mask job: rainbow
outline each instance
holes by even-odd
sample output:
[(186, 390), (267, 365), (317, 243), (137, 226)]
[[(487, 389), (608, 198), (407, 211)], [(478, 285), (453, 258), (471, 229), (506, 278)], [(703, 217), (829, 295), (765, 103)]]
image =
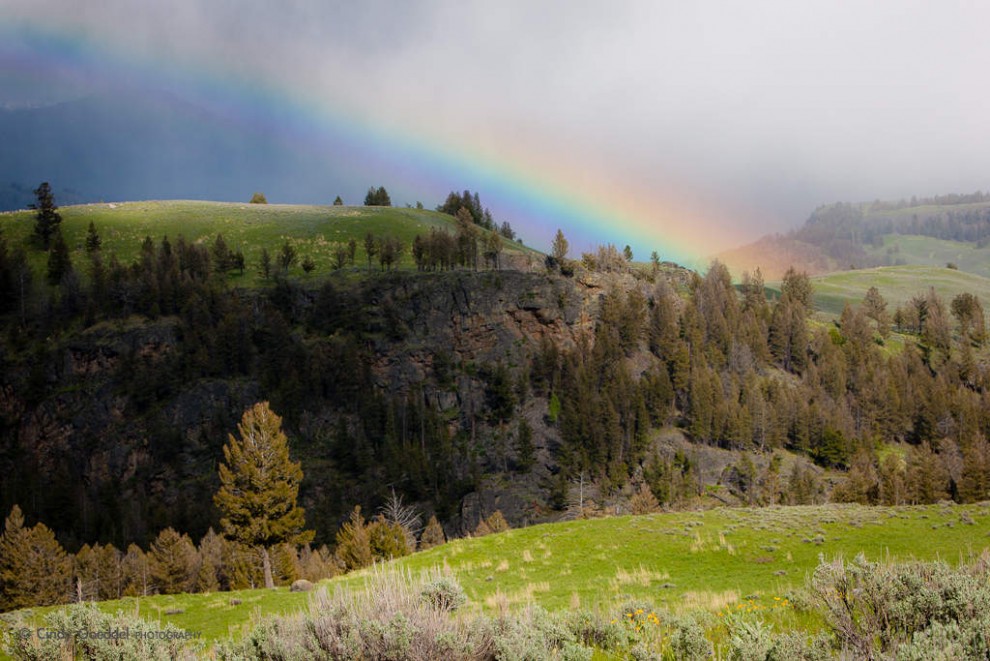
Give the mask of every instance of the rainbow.
[[(534, 146), (510, 137), (481, 146), (452, 139), (427, 121), (420, 121), (414, 130), (396, 128), (356, 108), (343, 108), (265, 77), (246, 79), (242, 74), (208, 63), (153, 60), (110, 38), (83, 36), (69, 22), (46, 16), (44, 22), (17, 25), (17, 39), (1, 39), (0, 67), (10, 73), (41, 76), (51, 71), (70, 70), (96, 83), (123, 83), (146, 89), (164, 89), (208, 107), (228, 121), (275, 131), (301, 149), (317, 149), (326, 144), (345, 145), (350, 153), (360, 155), (359, 161), (347, 163), (372, 182), (386, 182), (389, 188), (414, 197), (468, 188), (479, 191), (498, 220), (509, 220), (529, 244), (546, 249), (558, 227), (569, 237), (573, 256), (606, 242), (632, 246), (637, 258), (645, 260), (654, 249), (663, 259), (702, 268), (711, 254), (744, 240), (726, 229), (736, 225), (728, 213), (719, 213), (686, 199), (675, 190), (658, 190), (648, 185), (617, 181), (615, 175), (542, 145)], [(0, 38), (10, 35), (13, 28), (0, 25)]]

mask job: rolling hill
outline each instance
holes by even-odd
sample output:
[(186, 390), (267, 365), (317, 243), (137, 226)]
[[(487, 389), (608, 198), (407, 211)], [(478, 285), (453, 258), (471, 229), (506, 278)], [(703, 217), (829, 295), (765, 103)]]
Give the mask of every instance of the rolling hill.
[(789, 233), (764, 236), (755, 242), (717, 255), (737, 275), (759, 267), (767, 280), (779, 280), (788, 267), (793, 266), (814, 275), (839, 270), (911, 264), (943, 266), (952, 261), (962, 270), (989, 276), (985, 249), (990, 237), (990, 197), (980, 192), (967, 195), (950, 195), (918, 200), (892, 202), (838, 203), (820, 207), (811, 214), (803, 226)]
[(834, 272), (812, 277), (815, 304), (818, 309), (829, 314), (840, 314), (846, 302), (852, 305), (861, 303), (866, 291), (874, 285), (888, 302), (890, 311), (919, 294), (924, 295), (931, 286), (947, 302), (960, 293), (968, 292), (978, 296), (981, 301), (990, 301), (990, 278), (952, 269), (918, 265), (907, 265)]
[(872, 248), (868, 248), (868, 252), (879, 260), (884, 260), (894, 265), (916, 265), (938, 267), (943, 267), (951, 263), (960, 271), (990, 278), (990, 246), (972, 242), (953, 241), (918, 235), (906, 235), (890, 234), (884, 236), (882, 245)]
[[(402, 241), (404, 248), (399, 267), (413, 268), (410, 246), (416, 234), (425, 235), (433, 228), (454, 232), (456, 223), (451, 216), (433, 211), (395, 207), (374, 207), (256, 204), (171, 200), (118, 203), (108, 203), (61, 207), (62, 228), (76, 265), (85, 265), (84, 243), (88, 226), (92, 221), (101, 237), (103, 253), (116, 255), (125, 264), (138, 257), (142, 240), (149, 235), (156, 241), (167, 235), (173, 241), (180, 235), (193, 242), (212, 242), (220, 232), (231, 251), (242, 250), (248, 266), (243, 276), (230, 275), (240, 285), (251, 285), (259, 282), (258, 265), (262, 249), (267, 248), (272, 255), (286, 240), (295, 246), (299, 254), (299, 262), (309, 254), (318, 266), (311, 275), (304, 274), (297, 262), (291, 273), (302, 278), (318, 278), (330, 271), (335, 244), (355, 240), (358, 246), (354, 269), (368, 266), (363, 244), (366, 233), (395, 237)], [(33, 211), (20, 211), (0, 214), (0, 228), (11, 243), (25, 245), (33, 233)], [(505, 241), (503, 260), (539, 260), (541, 253), (517, 243)], [(29, 257), (40, 272), (46, 258), (44, 253), (30, 249)]]
[[(820, 630), (823, 622), (813, 615), (778, 608), (785, 598), (793, 599), (821, 560), (864, 554), (869, 560), (965, 560), (968, 555), (978, 555), (990, 530), (990, 511), (985, 504), (964, 506), (940, 505), (889, 508), (853, 505), (727, 509), (606, 518), (541, 525), (480, 538), (458, 540), (387, 563), (386, 567), (410, 578), (440, 566), (466, 589), (470, 611), (494, 614), (536, 603), (550, 610), (585, 608), (608, 614), (633, 601), (668, 610), (699, 609), (713, 614), (742, 603), (758, 605), (782, 629)], [(227, 593), (154, 596), (99, 603), (102, 611), (136, 613), (163, 626), (169, 624), (202, 634), (208, 642), (242, 636), (253, 623), (268, 615), (303, 611), (309, 596), (280, 588), (272, 591), (254, 590)], [(322, 583), (331, 591), (360, 589), (375, 570), (365, 569)], [(42, 615), (52, 609), (38, 609), (30, 617)], [(17, 614), (3, 616), (9, 623)]]

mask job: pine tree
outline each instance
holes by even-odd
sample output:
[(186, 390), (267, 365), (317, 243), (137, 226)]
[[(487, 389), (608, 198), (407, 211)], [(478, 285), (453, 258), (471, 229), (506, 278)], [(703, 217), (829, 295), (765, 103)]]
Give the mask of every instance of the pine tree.
[(640, 486), (639, 490), (633, 496), (630, 501), (630, 506), (632, 514), (637, 515), (647, 514), (655, 512), (659, 510), (660, 506), (659, 502), (648, 485), (644, 482)]
[(415, 538), (410, 538), (401, 524), (386, 520), (384, 516), (380, 515), (367, 526), (370, 548), (376, 560), (389, 560), (407, 555), (415, 550)]
[(91, 221), (88, 227), (85, 243), (86, 251), (92, 253), (100, 250), (101, 248), (102, 241), (96, 229), (95, 224)]
[(298, 552), (294, 544), (278, 544), (273, 550), (272, 555), (272, 563), (274, 579), (280, 585), (289, 585), (301, 577), (301, 571)]
[(274, 587), (269, 549), (276, 544), (286, 542), (296, 544), (311, 541), (313, 532), (304, 530), (304, 510), (297, 505), (299, 487), (303, 474), (299, 464), (291, 461), (287, 439), (281, 428), (281, 418), (270, 410), (268, 402), (261, 402), (246, 410), (238, 427), (240, 439), (230, 435), (223, 449), (224, 461), (219, 468), (221, 486), (213, 499), (222, 515), (221, 526), (226, 537), (253, 547), (260, 552), (263, 563), (265, 587)]
[(511, 528), (504, 516), (500, 510), (495, 510), (485, 521), (489, 530), (493, 533), (497, 533), (510, 530)]
[(985, 438), (980, 437), (968, 445), (963, 451), (963, 463), (961, 481), (959, 492), (960, 499), (964, 502), (978, 502), (987, 500), (990, 496), (990, 445)]
[(919, 445), (911, 447), (908, 454), (905, 478), (908, 499), (911, 504), (931, 504), (948, 497), (947, 490), (949, 480), (949, 476), (940, 458), (932, 449), (927, 441)]
[(904, 504), (906, 499), (905, 468), (903, 459), (897, 453), (888, 453), (880, 464), (879, 472), (880, 482), (880, 502), (885, 505), (899, 506)]
[(34, 192), (36, 203), (29, 206), (36, 211), (35, 233), (41, 241), (43, 247), (46, 251), (50, 246), (51, 238), (59, 229), (61, 218), (54, 200), (54, 196), (49, 182), (43, 182)]
[(368, 231), (364, 238), (364, 246), (368, 263), (368, 271), (371, 272), (372, 268), (372, 262), (374, 257), (378, 251), (378, 243), (372, 233)]
[(283, 273), (288, 273), (289, 268), (296, 262), (298, 256), (295, 247), (286, 239), (280, 250), (278, 257), (278, 263)]
[(376, 190), (373, 186), (369, 188), (365, 198), (364, 205), (367, 206), (380, 206), (391, 207), (391, 202), (390, 197), (384, 186), (380, 186)]
[(526, 473), (530, 471), (535, 463), (535, 447), (533, 441), (533, 434), (532, 429), (528, 422), (525, 418), (521, 418), (518, 424), (515, 447), (516, 453), (516, 462), (518, 467), (521, 472)]
[(489, 263), (490, 267), (496, 270), (500, 269), (500, 258), (503, 248), (501, 236), (495, 232), (491, 232), (485, 240), (485, 260)]
[(879, 333), (883, 338), (887, 338), (890, 333), (890, 316), (887, 310), (887, 302), (875, 286), (871, 286), (868, 290), (863, 302), (863, 306), (867, 317), (875, 321), (877, 325), (877, 329)]
[(249, 203), (254, 204), (268, 204), (266, 197), (263, 193), (259, 192), (255, 192), (252, 196)]
[(264, 246), (262, 249), (260, 260), (260, 269), (263, 276), (266, 280), (270, 277), (272, 264), (270, 253)]
[(222, 557), (222, 564), (229, 588), (233, 590), (258, 588), (265, 581), (263, 565), (259, 561), (257, 550), (248, 546), (231, 540), (223, 540)]
[(338, 195), (333, 202), (334, 207), (335, 206), (341, 206), (344, 204), (342, 198)]
[(485, 519), (480, 519), (473, 533), (472, 532), (473, 537), (481, 537), (486, 536), (492, 534), (492, 530)]
[(553, 240), (551, 248), (551, 254), (558, 264), (562, 263), (566, 259), (569, 248), (569, 244), (562, 231), (563, 230), (558, 229)]
[(349, 570), (358, 569), (372, 564), (374, 560), (370, 543), (369, 531), (362, 515), (360, 506), (355, 506), (349, 518), (338, 531), (336, 535), (337, 555), (342, 564)]
[(98, 599), (98, 590), (97, 561), (92, 549), (88, 544), (84, 544), (75, 555), (73, 559), (74, 584), (76, 588), (76, 601), (80, 602), (87, 601), (94, 601)]
[(218, 234), (214, 242), (212, 249), (212, 253), (215, 271), (222, 274), (227, 272), (232, 267), (232, 255), (221, 234)]
[(121, 568), (123, 580), (123, 595), (128, 596), (146, 596), (151, 594), (151, 583), (150, 566), (147, 556), (140, 547), (133, 543), (128, 546), (127, 551), (121, 561)]
[(160, 594), (172, 594), (190, 591), (194, 587), (196, 579), (198, 559), (195, 547), (187, 535), (179, 533), (170, 527), (160, 532), (149, 548), (148, 554), (150, 574)]
[(53, 532), (40, 522), (31, 528), (25, 528), (23, 513), (15, 504), (5, 521), (3, 533), (0, 537), (0, 610), (8, 610), (26, 607), (65, 603), (69, 602), (72, 562), (56, 539)]
[(421, 536), (419, 543), (419, 550), (425, 550), (446, 543), (446, 538), (443, 529), (435, 515), (430, 518)]
[(72, 268), (71, 258), (68, 246), (65, 241), (60, 231), (55, 233), (49, 253), (47, 265), (47, 279), (50, 285), (57, 285), (61, 282), (63, 278)]
[(223, 568), (223, 540), (211, 527), (201, 540), (198, 548), (199, 560), (199, 565), (196, 577), (195, 586), (196, 592), (207, 593), (219, 591), (222, 585), (221, 581)]

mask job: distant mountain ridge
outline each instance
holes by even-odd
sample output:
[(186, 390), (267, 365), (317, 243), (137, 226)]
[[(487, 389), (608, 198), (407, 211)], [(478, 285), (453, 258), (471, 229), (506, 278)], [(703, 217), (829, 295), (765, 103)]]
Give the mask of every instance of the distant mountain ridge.
[(844, 270), (910, 263), (898, 251), (898, 237), (913, 236), (973, 245), (981, 249), (990, 243), (990, 194), (977, 192), (964, 195), (954, 194), (900, 202), (837, 203), (820, 207), (813, 212), (802, 227), (789, 233), (764, 236), (755, 242), (717, 255), (735, 272), (751, 271), (759, 267), (768, 280), (779, 279), (787, 268), (792, 265), (813, 274)]

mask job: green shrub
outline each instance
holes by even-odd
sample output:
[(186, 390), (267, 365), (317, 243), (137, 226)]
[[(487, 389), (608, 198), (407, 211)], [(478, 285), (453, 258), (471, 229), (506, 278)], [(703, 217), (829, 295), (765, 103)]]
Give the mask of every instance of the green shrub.
[(442, 576), (432, 580), (423, 587), (420, 593), (422, 600), (438, 611), (447, 612), (455, 611), (467, 603), (467, 597), (463, 589), (453, 577)]
[(705, 629), (698, 621), (691, 617), (680, 617), (669, 620), (675, 628), (670, 640), (670, 645), (676, 659), (702, 659), (711, 657), (713, 653), (713, 645), (705, 636)]
[(586, 610), (571, 611), (567, 616), (569, 628), (580, 642), (589, 647), (595, 647), (605, 650), (614, 650), (626, 644), (628, 640), (626, 629), (617, 621), (611, 622), (600, 616)]
[(832, 658), (831, 644), (829, 637), (823, 634), (819, 634), (812, 636), (795, 632), (789, 632), (774, 636), (773, 644), (766, 657), (767, 661), (825, 661)]
[[(88, 659), (114, 659), (120, 661), (168, 661), (174, 659), (196, 659), (199, 646), (191, 636), (196, 635), (169, 624), (162, 626), (119, 612), (113, 615), (103, 613), (93, 604), (75, 604), (52, 612), (45, 616), (42, 626), (38, 627), (24, 620), (15, 622), (5, 637), (3, 651), (14, 660), (35, 661), (69, 658)], [(64, 639), (52, 635), (55, 631), (73, 634)], [(29, 630), (33, 633), (30, 637), (22, 637), (16, 632)], [(38, 636), (38, 631), (46, 631), (52, 637)]]
[(904, 654), (911, 658), (928, 656), (938, 649), (953, 649), (959, 645), (972, 652), (963, 656), (985, 658), (988, 642), (986, 613), (990, 613), (989, 564), (983, 559), (971, 565), (953, 569), (943, 562), (891, 564), (870, 563), (860, 556), (848, 564), (840, 560), (829, 563), (821, 562), (812, 579), (812, 590), (829, 626), (836, 634), (839, 644), (848, 652), (862, 657), (897, 656)]
[(766, 661), (773, 646), (773, 636), (771, 630), (759, 620), (740, 620), (732, 624), (731, 629), (729, 658), (735, 661)]

